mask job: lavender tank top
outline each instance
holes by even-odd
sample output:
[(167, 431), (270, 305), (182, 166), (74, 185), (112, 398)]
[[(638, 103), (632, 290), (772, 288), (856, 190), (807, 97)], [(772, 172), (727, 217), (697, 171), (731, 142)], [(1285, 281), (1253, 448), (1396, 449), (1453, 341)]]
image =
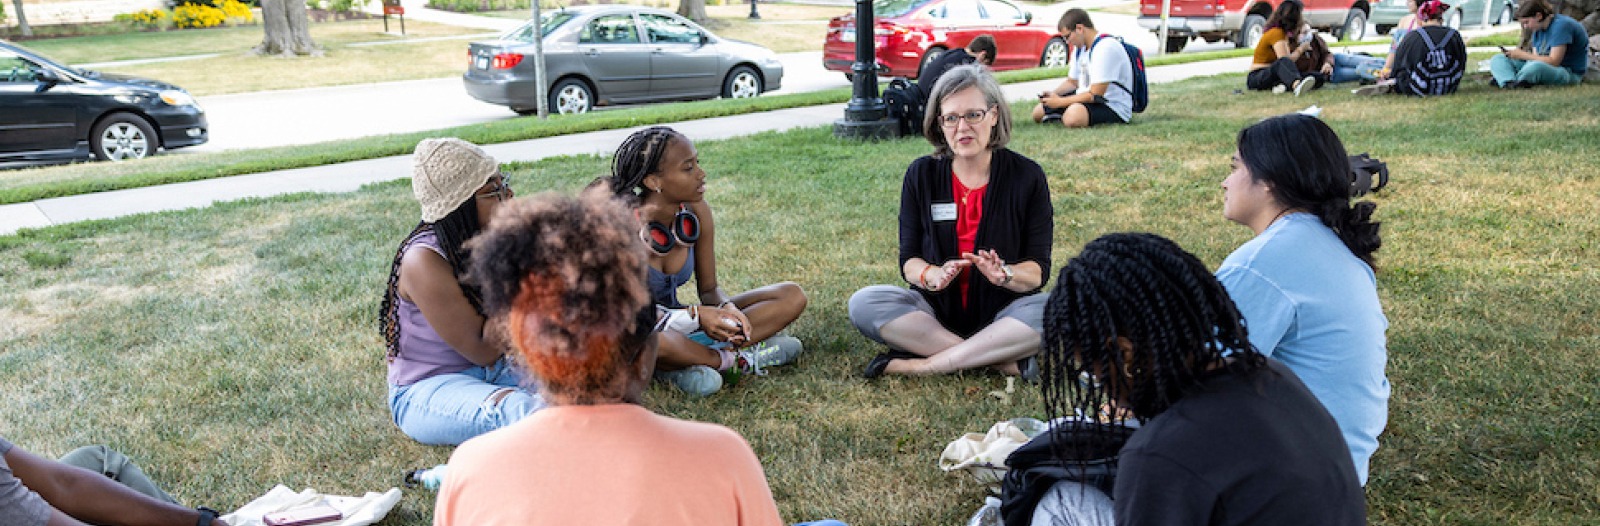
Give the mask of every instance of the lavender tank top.
[[(396, 300), (399, 335), (398, 345), (399, 353), (388, 364), (388, 384), (396, 386), (405, 386), (435, 375), (453, 373), (476, 366), (445, 342), (424, 317), (419, 307), (414, 303), (397, 294)], [(444, 257), (444, 253), (434, 233), (430, 230), (413, 238), (403, 250), (407, 252), (420, 248), (428, 249)]]

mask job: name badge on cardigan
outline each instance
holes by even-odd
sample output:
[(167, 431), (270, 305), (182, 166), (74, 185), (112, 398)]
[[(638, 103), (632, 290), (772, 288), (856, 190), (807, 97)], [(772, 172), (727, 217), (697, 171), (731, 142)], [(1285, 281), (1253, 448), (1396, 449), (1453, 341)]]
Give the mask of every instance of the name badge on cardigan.
[(957, 219), (957, 209), (955, 203), (940, 203), (931, 205), (931, 215), (933, 221), (953, 221)]

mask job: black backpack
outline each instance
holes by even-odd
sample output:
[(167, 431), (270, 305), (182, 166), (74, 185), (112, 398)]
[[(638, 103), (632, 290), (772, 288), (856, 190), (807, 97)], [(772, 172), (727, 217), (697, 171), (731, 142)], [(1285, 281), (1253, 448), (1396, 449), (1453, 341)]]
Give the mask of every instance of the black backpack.
[(1436, 43), (1426, 30), (1415, 31), (1427, 47), (1427, 51), (1419, 62), (1413, 65), (1401, 81), (1404, 87), (1403, 91), (1414, 95), (1429, 96), (1445, 95), (1455, 92), (1464, 73), (1465, 66), (1464, 62), (1452, 60), (1444, 46), (1456, 36), (1456, 31), (1447, 27), (1443, 36)]
[(916, 135), (920, 136), (923, 132), (922, 128), (926, 102), (926, 94), (918, 83), (909, 82), (902, 79), (894, 79), (883, 92), (883, 100), (887, 107), (888, 117), (897, 120), (900, 136)]
[[(1118, 455), (1123, 445), (1136, 429), (1118, 424), (1105, 424), (1090, 422), (1064, 422), (1037, 436), (1011, 453), (1004, 462), (1009, 468), (1002, 481), (1002, 496), (1001, 513), (1005, 526), (1026, 526), (1031, 524), (1034, 511), (1042, 497), (1057, 482), (1065, 480), (1081, 482), (1097, 488), (1112, 496)], [(1065, 454), (1074, 454), (1089, 460), (1082, 462), (1060, 459), (1050, 444), (1052, 435), (1063, 445)]]
[(1141, 113), (1147, 108), (1149, 100), (1149, 90), (1146, 69), (1142, 52), (1138, 47), (1128, 44), (1120, 38), (1108, 35), (1099, 35), (1090, 46), (1091, 53), (1094, 45), (1104, 38), (1113, 38), (1123, 47), (1128, 57), (1132, 73), (1132, 86), (1126, 86), (1118, 82), (1113, 81), (1112, 83), (1130, 94), (1132, 101), (1132, 112)]

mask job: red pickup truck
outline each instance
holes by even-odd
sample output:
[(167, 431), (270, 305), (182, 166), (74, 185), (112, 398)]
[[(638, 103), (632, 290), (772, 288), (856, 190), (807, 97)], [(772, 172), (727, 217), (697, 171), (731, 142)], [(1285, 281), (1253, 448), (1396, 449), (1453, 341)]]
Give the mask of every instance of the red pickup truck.
[[(1208, 42), (1231, 41), (1241, 48), (1253, 48), (1263, 33), (1266, 18), (1282, 0), (1170, 0), (1170, 12), (1168, 20), (1168, 36), (1165, 48), (1167, 52), (1179, 52), (1191, 38), (1202, 38)], [(1342, 40), (1361, 40), (1367, 35), (1367, 20), (1371, 11), (1369, 0), (1303, 0), (1305, 19), (1312, 27), (1335, 34)], [(1141, 0), (1139, 22), (1140, 26), (1157, 33), (1159, 38), (1163, 0)]]

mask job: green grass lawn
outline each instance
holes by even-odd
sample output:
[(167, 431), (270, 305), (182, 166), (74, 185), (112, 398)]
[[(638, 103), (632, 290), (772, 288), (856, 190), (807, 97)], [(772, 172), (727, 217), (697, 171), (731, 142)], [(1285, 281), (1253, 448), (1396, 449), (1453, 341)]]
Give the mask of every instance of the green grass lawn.
[[(1600, 146), (1600, 88), (1593, 86), (1502, 93), (1473, 82), (1448, 99), (1357, 98), (1333, 89), (1299, 97), (1231, 93), (1243, 78), (1230, 75), (1167, 84), (1133, 125), (1074, 132), (1019, 123), (1012, 148), (1041, 162), (1050, 178), (1055, 217), (1055, 268), (1103, 232), (1138, 230), (1162, 233), (1214, 265), (1251, 234), (1221, 217), (1221, 189), (1237, 130), (1261, 118), (1317, 104), (1352, 152), (1368, 152), (1390, 163), (1392, 185), (1375, 196), (1385, 242), (1379, 254), (1379, 286), (1389, 320), (1390, 423), (1373, 462), (1368, 497), (1373, 524), (1579, 524), (1600, 516), (1600, 356), (1600, 242), (1600, 169), (1583, 156)], [(49, 228), (0, 238), (0, 380), (10, 393), (0, 400), (0, 431), (26, 448), (55, 455), (87, 443), (106, 443), (132, 454), (186, 503), (232, 509), (278, 484), (348, 495), (385, 490), (407, 469), (443, 462), (450, 450), (413, 444), (387, 421), (381, 342), (373, 319), (396, 242), (417, 219), (408, 184), (400, 180), (341, 195), (298, 195)], [(723, 285), (731, 292), (783, 279), (804, 285), (812, 306), (790, 331), (808, 344), (800, 362), (698, 401), (657, 386), (646, 395), (650, 407), (665, 414), (726, 424), (747, 437), (762, 461), (786, 521), (836, 516), (855, 525), (958, 524), (980, 504), (984, 490), (967, 477), (938, 471), (938, 453), (957, 436), (1015, 416), (1042, 416), (1036, 389), (1024, 386), (1010, 403), (986, 396), (1005, 382), (987, 374), (866, 382), (855, 375), (877, 348), (848, 324), (844, 301), (859, 286), (899, 282), (893, 259), (899, 183), (906, 164), (930, 149), (919, 139), (869, 143), (839, 140), (820, 128), (698, 144), (718, 218)], [(525, 196), (539, 190), (574, 191), (608, 169), (608, 158), (585, 156), (506, 166)], [(385, 524), (428, 525), (433, 494), (413, 490)]]

